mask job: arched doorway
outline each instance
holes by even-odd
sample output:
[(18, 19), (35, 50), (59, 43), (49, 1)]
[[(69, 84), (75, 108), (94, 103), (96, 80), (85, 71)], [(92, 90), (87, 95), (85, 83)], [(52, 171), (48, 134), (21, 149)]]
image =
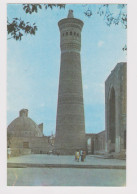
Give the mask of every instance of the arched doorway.
[(88, 154), (91, 154), (91, 138), (88, 138), (87, 140), (87, 144)]
[(88, 154), (94, 154), (94, 139), (91, 137), (87, 139), (87, 148)]
[(116, 110), (115, 106), (116, 102), (115, 104), (115, 92), (114, 88), (111, 88), (111, 92), (110, 93), (108, 105), (109, 107), (108, 116), (109, 120), (108, 125), (109, 123), (108, 130), (108, 135), (110, 144), (109, 145), (109, 152), (115, 152), (115, 148), (116, 134), (116, 112), (115, 108)]

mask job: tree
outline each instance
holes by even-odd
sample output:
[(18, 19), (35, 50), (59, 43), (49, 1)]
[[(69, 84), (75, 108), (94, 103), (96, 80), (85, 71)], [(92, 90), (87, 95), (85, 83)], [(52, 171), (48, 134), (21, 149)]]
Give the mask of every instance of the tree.
[[(110, 4), (101, 4), (97, 10), (95, 11), (97, 12), (93, 12), (92, 5), (91, 3), (90, 6), (85, 4), (86, 5), (81, 5), (84, 7), (83, 12), (86, 17), (91, 18), (91, 17), (93, 14), (97, 14), (101, 16), (104, 20), (107, 25), (109, 26), (113, 25), (117, 25), (122, 24), (122, 25), (126, 30), (127, 28), (127, 21), (126, 4), (118, 4), (117, 7), (117, 14), (114, 14), (110, 9)], [(7, 25), (7, 31), (10, 36), (8, 39), (10, 39), (12, 38), (16, 40), (21, 40), (25, 33), (26, 34), (35, 35), (38, 28), (36, 24), (37, 23), (30, 24), (30, 22), (25, 22), (20, 18), (13, 18), (11, 22), (10, 22), (8, 18)], [(29, 14), (38, 13), (39, 10), (43, 9), (47, 10), (48, 8), (52, 9), (55, 7), (59, 8), (60, 9), (65, 9), (66, 5), (64, 4), (22, 4), (22, 7), (26, 14)], [(123, 48), (123, 50), (127, 50), (127, 46), (125, 45)], [(84, 10), (85, 8), (85, 12)]]
[[(10, 35), (11, 36), (7, 39), (12, 39), (12, 38), (16, 40), (21, 40), (25, 33), (26, 34), (35, 35), (37, 30), (38, 30), (38, 26), (37, 28), (36, 23), (30, 24), (30, 22), (26, 22), (21, 19), (16, 17), (17, 18), (13, 18), (11, 22), (10, 22), (8, 18), (7, 21), (7, 29), (8, 35)], [(55, 7), (61, 8), (59, 9), (65, 8), (65, 5), (63, 4), (23, 4), (22, 7), (23, 5), (23, 10), (24, 10), (26, 14), (31, 14), (35, 12), (36, 14), (38, 11), (38, 10), (43, 8), (48, 9), (48, 8), (53, 9)]]
[[(122, 24), (123, 28), (126, 29), (127, 29), (127, 14), (126, 9), (127, 5), (125, 4), (119, 4), (117, 5), (117, 9), (119, 10), (117, 14), (116, 15), (110, 11), (110, 5), (108, 4), (102, 4), (97, 11), (96, 14), (98, 14), (102, 17), (103, 15), (104, 19), (104, 20), (107, 25), (107, 26), (116, 25)], [(93, 9), (89, 8), (84, 12), (85, 16), (90, 17), (92, 16), (92, 10)], [(123, 51), (127, 51), (127, 46), (125, 43), (125, 45), (122, 49)]]

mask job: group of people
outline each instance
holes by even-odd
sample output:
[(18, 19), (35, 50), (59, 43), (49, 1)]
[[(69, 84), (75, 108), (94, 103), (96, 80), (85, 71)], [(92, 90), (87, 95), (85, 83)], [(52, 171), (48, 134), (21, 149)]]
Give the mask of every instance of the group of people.
[(81, 151), (77, 150), (75, 153), (75, 161), (78, 161), (79, 163), (80, 158), (83, 163), (86, 157), (86, 151), (80, 150)]

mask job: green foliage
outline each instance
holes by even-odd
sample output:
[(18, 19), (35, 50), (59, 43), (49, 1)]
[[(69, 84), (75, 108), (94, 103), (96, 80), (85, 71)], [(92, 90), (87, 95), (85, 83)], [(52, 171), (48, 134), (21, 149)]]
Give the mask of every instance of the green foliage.
[[(110, 9), (110, 5), (108, 4), (102, 4), (97, 11), (97, 14), (104, 17), (104, 20), (108, 26), (109, 26), (113, 25), (111, 24), (118, 25), (121, 23), (124, 28), (127, 29), (127, 12), (126, 14), (125, 9), (127, 5), (125, 4), (118, 4), (117, 6), (117, 10), (119, 10), (117, 14), (116, 15), (113, 13), (112, 12)], [(93, 15), (92, 12), (92, 8), (90, 9), (89, 7), (88, 10), (84, 12), (85, 14), (85, 16), (90, 17)]]
[(48, 9), (48, 8), (53, 9), (54, 7), (61, 8), (59, 9), (65, 8), (65, 4), (23, 4), (23, 10), (27, 13), (31, 14), (35, 12), (36, 14), (38, 11), (38, 10), (43, 8)]
[(33, 25), (29, 25), (31, 24), (28, 22), (25, 23), (24, 21), (18, 18), (13, 18), (13, 21), (10, 23), (8, 20), (7, 29), (9, 35), (10, 33), (11, 37), (8, 39), (13, 38), (16, 40), (20, 40), (22, 39), (23, 33), (28, 34), (35, 35), (35, 34), (37, 30), (37, 27), (34, 22)]
[[(21, 40), (25, 33), (26, 34), (35, 35), (35, 34), (38, 29), (35, 23), (34, 22), (31, 26), (30, 22), (26, 22), (24, 21), (20, 18), (13, 18), (11, 23), (8, 18), (7, 23), (7, 29), (8, 35), (10, 35), (11, 36), (7, 39), (12, 39), (12, 38), (16, 40)], [(43, 8), (46, 9), (50, 8), (51, 9), (55, 8), (53, 7), (61, 8), (59, 9), (65, 8), (65, 4), (23, 4), (23, 9), (27, 15), (28, 14), (37, 13), (38, 11), (39, 10)]]
[[(102, 17), (103, 15), (103, 18), (107, 25), (110, 26), (113, 24), (115, 25), (119, 25), (121, 23), (124, 28), (127, 29), (127, 14), (125, 10), (125, 9), (127, 5), (125, 4), (118, 4), (117, 7), (118, 13), (115, 15), (110, 9), (110, 5), (108, 4), (101, 4), (98, 9), (96, 13)], [(8, 35), (10, 35), (10, 38), (7, 39), (11, 39), (12, 38), (16, 40), (21, 40), (24, 34), (26, 34), (35, 35), (35, 34), (38, 29), (35, 23), (32, 24), (32, 25), (28, 22), (25, 23), (24, 21), (18, 18), (13, 18), (11, 23), (8, 19), (8, 22), (7, 27)], [(44, 9), (48, 9), (48, 8), (52, 10), (54, 8), (65, 9), (66, 5), (64, 4), (22, 4), (24, 10), (26, 14), (38, 13), (39, 10)], [(84, 11), (82, 12), (86, 15), (85, 16), (90, 18), (93, 14), (93, 12), (92, 8), (88, 8), (84, 13)], [(127, 51), (127, 46), (125, 45), (122, 49), (123, 51)]]
[(123, 51), (127, 51), (127, 45), (125, 45), (122, 49)]
[[(104, 4), (100, 5), (99, 9), (98, 9), (96, 14), (100, 15), (102, 17), (103, 15), (103, 18), (106, 24), (110, 27), (112, 25), (119, 25), (121, 23), (124, 28), (127, 29), (127, 14), (125, 10), (126, 10), (127, 5), (125, 4), (118, 4), (117, 7), (118, 13), (115, 15), (110, 9), (110, 5), (108, 4)], [(92, 8), (89, 8), (84, 12), (85, 16), (90, 18), (93, 14)], [(123, 51), (127, 51), (127, 46), (125, 43), (125, 45), (122, 49)]]

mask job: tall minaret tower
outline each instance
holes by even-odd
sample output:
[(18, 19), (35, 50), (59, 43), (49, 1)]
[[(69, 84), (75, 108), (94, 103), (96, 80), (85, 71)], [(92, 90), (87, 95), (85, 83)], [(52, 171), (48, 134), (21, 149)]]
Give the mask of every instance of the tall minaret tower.
[(60, 39), (61, 57), (60, 78), (59, 82), (58, 101), (57, 111), (56, 124), (55, 150), (61, 154), (74, 154), (77, 149), (86, 149), (85, 130), (85, 121), (84, 114), (83, 95), (82, 83), (81, 68), (81, 61), (80, 57), (81, 45), (81, 31), (83, 26), (83, 22), (81, 20), (74, 18), (72, 10), (69, 10), (68, 17), (59, 21), (58, 25), (60, 30)]

